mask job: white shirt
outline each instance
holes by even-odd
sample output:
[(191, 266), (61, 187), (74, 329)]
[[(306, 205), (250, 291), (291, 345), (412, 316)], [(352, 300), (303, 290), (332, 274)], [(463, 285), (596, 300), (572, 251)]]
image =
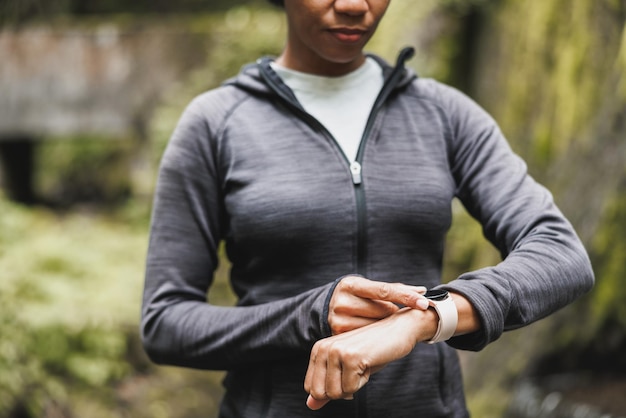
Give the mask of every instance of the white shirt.
[(316, 118), (333, 136), (349, 160), (354, 161), (356, 157), (363, 133), (374, 103), (383, 85), (382, 67), (373, 59), (368, 57), (363, 65), (349, 74), (337, 77), (328, 77), (309, 74), (292, 70), (272, 62), (272, 67), (281, 78), (287, 86), (291, 88), (299, 102), (307, 112)]

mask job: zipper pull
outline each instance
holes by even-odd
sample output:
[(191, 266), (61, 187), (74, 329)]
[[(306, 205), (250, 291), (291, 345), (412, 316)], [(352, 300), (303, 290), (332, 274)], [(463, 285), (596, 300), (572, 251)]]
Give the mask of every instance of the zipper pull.
[(350, 169), (352, 176), (352, 180), (354, 185), (360, 185), (362, 181), (361, 170), (362, 168), (360, 163), (356, 161), (355, 161), (350, 164)]

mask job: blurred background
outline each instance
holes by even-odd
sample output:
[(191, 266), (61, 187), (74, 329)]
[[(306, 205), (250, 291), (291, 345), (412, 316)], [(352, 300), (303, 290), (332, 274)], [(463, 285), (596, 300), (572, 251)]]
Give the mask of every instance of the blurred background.
[[(139, 344), (138, 325), (152, 193), (160, 155), (185, 105), (197, 94), (216, 85), (259, 56), (279, 54), (285, 29), (282, 12), (260, 0), (0, 0), (0, 417), (175, 417), (213, 417), (220, 398), (222, 374), (150, 365)], [(473, 97), (499, 121), (514, 150), (527, 160), (531, 174), (553, 191), (555, 199), (579, 232), (591, 256), (597, 278), (595, 289), (581, 300), (545, 320), (506, 335), (480, 353), (461, 353), (469, 405), (474, 417), (626, 417), (626, 111), (626, 1), (622, 0), (394, 0), (369, 50), (393, 61), (401, 46), (415, 45), (418, 54), (409, 64), (418, 74), (450, 83)], [(455, 220), (449, 237), (444, 278), (499, 261), (497, 253), (483, 240), (480, 227), (455, 203)], [(228, 263), (223, 260), (210, 296), (214, 304), (234, 303), (227, 281)]]

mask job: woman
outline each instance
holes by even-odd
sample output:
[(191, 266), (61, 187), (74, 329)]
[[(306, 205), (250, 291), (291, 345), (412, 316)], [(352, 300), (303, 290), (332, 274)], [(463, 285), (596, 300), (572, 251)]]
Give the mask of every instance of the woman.
[[(528, 176), (524, 163), (511, 151), (494, 121), (466, 96), (434, 81), (418, 78), (403, 66), (413, 51), (403, 50), (395, 67), (362, 52), (389, 5), (389, 0), (284, 0), (288, 31), (284, 50), (277, 59), (263, 58), (223, 85), (196, 98), (185, 111), (163, 157), (155, 200), (145, 285), (142, 330), (146, 351), (155, 362), (204, 369), (228, 370), (220, 417), (390, 416), (395, 417), (468, 417), (455, 349), (480, 350), (507, 330), (524, 326), (561, 308), (591, 288), (594, 278), (588, 258), (574, 230), (553, 203), (550, 193)], [(441, 286), (441, 264), (445, 235), (451, 223), (451, 202), (456, 196), (482, 224), (487, 238), (501, 251), (504, 260), (499, 265), (467, 273)], [(237, 307), (217, 307), (205, 301), (217, 262), (217, 246), (223, 239), (232, 265), (231, 282), (239, 298)], [(426, 288), (438, 290), (434, 296), (422, 294)]]

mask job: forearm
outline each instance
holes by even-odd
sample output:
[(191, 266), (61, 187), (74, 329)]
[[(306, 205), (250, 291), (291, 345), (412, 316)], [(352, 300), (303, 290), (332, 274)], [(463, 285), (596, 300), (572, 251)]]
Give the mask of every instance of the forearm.
[(474, 307), (469, 301), (469, 300), (460, 294), (451, 292), (450, 294), (456, 306), (458, 314), (458, 321), (455, 336), (467, 334), (480, 330), (481, 326), (481, 322), (478, 313)]
[(476, 332), (458, 336), (449, 341), (454, 348), (477, 351), (498, 338), (504, 331), (516, 329), (530, 324), (548, 315), (565, 306), (587, 291), (593, 283), (593, 274), (583, 249), (576, 250), (577, 241), (574, 237), (567, 241), (548, 243), (535, 241), (523, 246), (512, 253), (500, 265), (466, 273), (443, 287), (447, 290), (462, 294), (471, 301), (480, 318), (481, 328)]
[(142, 335), (145, 348), (152, 360), (158, 363), (196, 368), (222, 370), (262, 361), (278, 360), (294, 353), (306, 353), (314, 342), (323, 336), (321, 329), (324, 301), (328, 292), (327, 285), (293, 297), (261, 305), (242, 307), (221, 307), (208, 304), (204, 301), (182, 300), (174, 301), (156, 297), (147, 303), (143, 310)]

